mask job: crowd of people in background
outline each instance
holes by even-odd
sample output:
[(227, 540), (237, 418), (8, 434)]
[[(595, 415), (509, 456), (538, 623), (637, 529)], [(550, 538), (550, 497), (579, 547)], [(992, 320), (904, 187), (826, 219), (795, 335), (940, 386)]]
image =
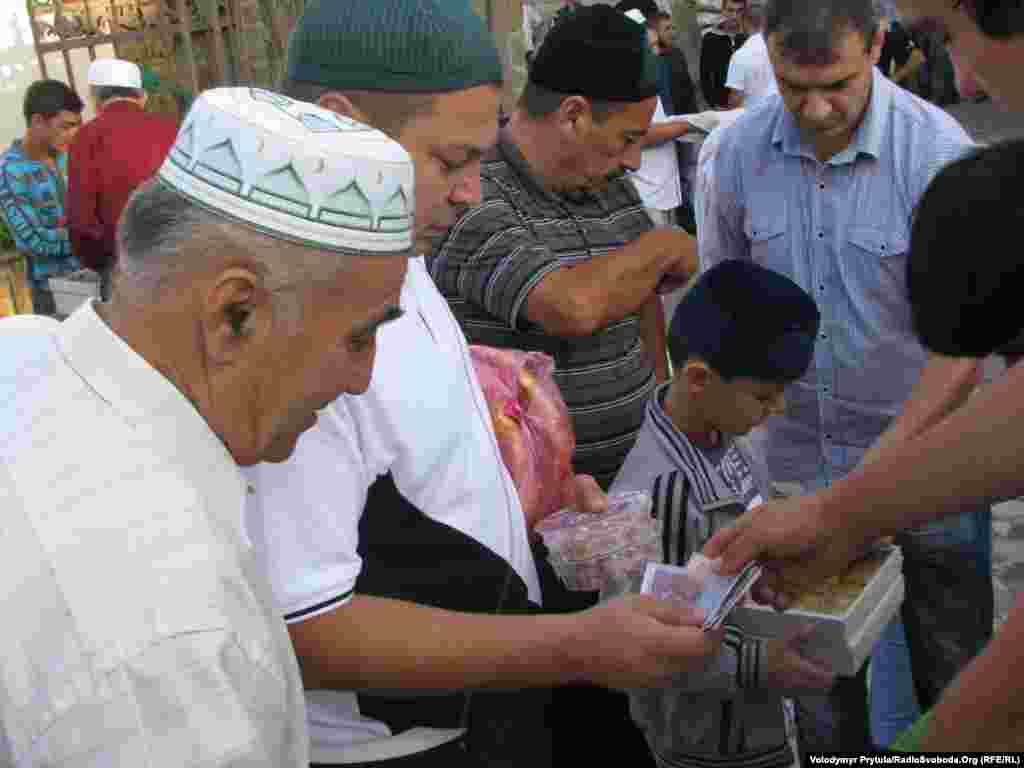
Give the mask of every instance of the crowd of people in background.
[[(1012, 70), (1024, 57), (1024, 6), (1015, 0), (900, 0), (726, 0), (700, 3), (687, 30), (655, 0), (563, 5), (530, 50), (525, 90), (502, 110), (503, 63), (485, 24), (463, 1), (308, 2), (292, 33), (280, 92), (242, 86), (201, 92), (181, 124), (148, 111), (142, 69), (119, 58), (96, 59), (87, 76), (97, 117), (82, 125), (83, 99), (58, 80), (35, 82), (24, 95), (25, 134), (0, 156), (0, 212), (27, 261), (36, 315), (0, 321), (0, 498), (7, 626), (0, 640), (0, 766), (545, 766), (616, 761), (625, 765), (790, 767), (806, 752), (885, 750), (925, 715), (923, 747), (950, 750), (1020, 749), (1024, 703), (1020, 604), (994, 638), (990, 503), (1021, 494), (1020, 260), (996, 245), (1020, 216), (1021, 142), (980, 149), (943, 106), (989, 96), (1024, 107)], [(547, 353), (576, 438), (567, 495), (578, 510), (601, 515), (611, 492), (648, 492), (662, 531), (660, 560), (679, 567), (703, 550), (728, 574), (757, 558), (766, 569), (756, 597), (780, 608), (888, 535), (902, 548), (906, 599), (865, 666), (844, 678), (807, 651), (804, 635), (766, 640), (731, 625), (707, 631), (700, 611), (643, 595), (571, 591), (558, 579), (506, 465), (469, 344)], [(100, 275), (102, 297), (59, 319), (48, 280), (87, 267)], [(1010, 370), (979, 393), (982, 358), (1002, 356)], [(991, 257), (965, 260), (979, 226), (991, 240)]]

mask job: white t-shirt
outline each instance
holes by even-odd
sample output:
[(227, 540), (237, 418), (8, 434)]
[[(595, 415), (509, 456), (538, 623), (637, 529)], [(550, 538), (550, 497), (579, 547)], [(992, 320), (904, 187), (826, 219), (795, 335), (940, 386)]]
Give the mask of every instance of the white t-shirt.
[(309, 760), (302, 684), (290, 640), (259, 562), (244, 533), (245, 482), (229, 452), (182, 393), (132, 349), (86, 304), (62, 324), (46, 318), (25, 317), (0, 320), (0, 499), (4, 623), (0, 638), (0, 766), (122, 766), (281, 766), (305, 768)]
[[(264, 464), (246, 470), (253, 488), (248, 513), (250, 536), (267, 561), (272, 585), (287, 622), (298, 622), (337, 608), (351, 598), (362, 563), (357, 553), (359, 524), (370, 484), (389, 470), (400, 493), (425, 514), (470, 536), (507, 561), (526, 583), (530, 599), (540, 604), (540, 587), (517, 491), (503, 463), (484, 397), (470, 360), (464, 334), (428, 274), (422, 258), (412, 259), (400, 299), (406, 316), (379, 329), (372, 384), (365, 396), (342, 396), (321, 413), (317, 425), (302, 436), (293, 457), (284, 464)], [(320, 691), (307, 695), (313, 762), (340, 762), (355, 754), (352, 745), (359, 744), (359, 759), (400, 756), (410, 751), (373, 743), (391, 735), (385, 725), (360, 716), (353, 693)]]
[(743, 106), (748, 107), (766, 95), (777, 92), (777, 84), (763, 35), (759, 33), (751, 36), (731, 57), (725, 87), (742, 92), (744, 97)]
[[(674, 141), (668, 141), (661, 144), (644, 148), (642, 152), (642, 163), (640, 169), (630, 175), (645, 207), (663, 211), (673, 210), (682, 204), (682, 195), (679, 174), (679, 165)], [(655, 113), (652, 118), (652, 125), (670, 121), (658, 97)]]

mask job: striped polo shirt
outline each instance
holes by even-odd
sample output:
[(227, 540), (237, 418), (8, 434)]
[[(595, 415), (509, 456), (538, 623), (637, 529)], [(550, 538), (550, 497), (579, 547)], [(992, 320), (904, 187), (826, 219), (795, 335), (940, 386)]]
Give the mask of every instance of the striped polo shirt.
[(467, 211), (436, 247), (429, 261), (433, 278), (448, 302), (471, 343), (549, 353), (556, 361), (555, 377), (571, 414), (577, 441), (574, 463), (576, 472), (591, 474), (607, 488), (632, 446), (644, 418), (645, 404), (655, 385), (653, 365), (642, 344), (640, 316), (632, 314), (587, 337), (552, 337), (525, 317), (526, 300), (531, 290), (549, 273), (617, 250), (653, 228), (632, 182), (619, 178), (598, 194), (562, 195), (546, 190), (532, 173), (518, 148), (504, 135), (482, 166), (482, 204)]

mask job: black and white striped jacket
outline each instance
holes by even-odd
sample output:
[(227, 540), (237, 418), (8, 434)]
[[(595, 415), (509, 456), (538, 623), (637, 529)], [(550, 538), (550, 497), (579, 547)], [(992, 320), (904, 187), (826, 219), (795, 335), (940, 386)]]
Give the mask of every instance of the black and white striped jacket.
[[(644, 730), (659, 765), (692, 768), (788, 768), (795, 760), (787, 740), (781, 695), (760, 687), (766, 648), (764, 640), (746, 635), (734, 626), (727, 626), (721, 653), (700, 673), (683, 675), (664, 688), (631, 693), (632, 716)], [(612, 491), (646, 491), (652, 495), (654, 515), (662, 521), (662, 556), (665, 562), (683, 565), (726, 520), (714, 520), (714, 504), (733, 497), (745, 507), (758, 503), (756, 498), (770, 488), (767, 473), (750, 452), (733, 440), (710, 452), (697, 447), (671, 423), (661, 404), (668, 385), (663, 385), (650, 398), (640, 435), (612, 487)]]

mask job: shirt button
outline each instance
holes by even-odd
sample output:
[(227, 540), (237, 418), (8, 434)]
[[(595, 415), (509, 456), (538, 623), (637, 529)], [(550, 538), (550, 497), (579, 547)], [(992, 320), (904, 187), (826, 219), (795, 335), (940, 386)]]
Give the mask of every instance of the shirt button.
[(818, 289), (819, 287), (819, 291), (824, 291), (825, 289), (825, 288), (824, 284), (819, 284)]
[(819, 183), (819, 188), (820, 190), (824, 190), (825, 188), (825, 184), (823, 183)]
[(824, 237), (824, 233), (821, 231), (819, 231), (818, 234), (819, 239)]

